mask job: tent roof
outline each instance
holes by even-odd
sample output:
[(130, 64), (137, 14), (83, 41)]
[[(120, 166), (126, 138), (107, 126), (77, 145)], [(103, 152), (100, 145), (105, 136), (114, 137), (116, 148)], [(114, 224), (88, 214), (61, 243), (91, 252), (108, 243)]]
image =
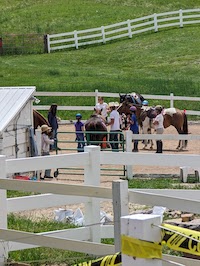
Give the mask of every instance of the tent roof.
[(26, 104), (28, 100), (32, 97), (34, 92), (36, 88), (34, 87), (0, 87), (0, 134), (2, 134), (5, 129), (8, 125), (23, 108)]

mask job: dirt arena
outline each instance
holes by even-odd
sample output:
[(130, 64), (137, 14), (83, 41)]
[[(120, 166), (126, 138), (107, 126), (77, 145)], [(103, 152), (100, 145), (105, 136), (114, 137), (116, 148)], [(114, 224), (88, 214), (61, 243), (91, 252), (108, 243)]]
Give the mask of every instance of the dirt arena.
[[(59, 141), (59, 147), (62, 149), (57, 154), (76, 152), (77, 143), (75, 143), (75, 137), (74, 128), (73, 124), (69, 125), (61, 125), (59, 128), (59, 132), (65, 132), (63, 133), (59, 133), (58, 137)], [(189, 141), (188, 144), (187, 149), (182, 151), (176, 151), (177, 141), (169, 140), (164, 140), (163, 143), (163, 154), (200, 154), (200, 140)], [(83, 170), (58, 169), (59, 173), (57, 179), (42, 181), (40, 182), (49, 182), (73, 184), (79, 184), (83, 183)], [(48, 209), (36, 210), (26, 212), (22, 212), (21, 215), (25, 215), (32, 219), (36, 219), (37, 220), (42, 218), (49, 219), (55, 219), (54, 210), (60, 208), (76, 210), (79, 206), (84, 214), (84, 208), (83, 203), (79, 205), (61, 206), (49, 208)], [(162, 167), (136, 166), (133, 169), (134, 175), (145, 174), (150, 175), (154, 174), (159, 175), (180, 175), (180, 170), (177, 166), (177, 168)], [(113, 167), (119, 171), (114, 170), (112, 171), (101, 170), (101, 186), (106, 187), (112, 187), (112, 181), (123, 177), (123, 168), (116, 165), (117, 166), (107, 166), (107, 168)], [(200, 131), (200, 123), (189, 123), (189, 133), (195, 135), (199, 135)], [(101, 208), (109, 215), (113, 216), (112, 210), (112, 206), (111, 202), (103, 202)], [(130, 212), (140, 209), (146, 208), (146, 206), (142, 206), (137, 204), (130, 204)], [(153, 151), (147, 150), (142, 150), (143, 145), (139, 141), (139, 153), (155, 153), (155, 148)], [(165, 130), (164, 134), (177, 134), (175, 129), (171, 126)], [(52, 176), (56, 169), (52, 169)], [(52, 154), (56, 154), (53, 151)]]

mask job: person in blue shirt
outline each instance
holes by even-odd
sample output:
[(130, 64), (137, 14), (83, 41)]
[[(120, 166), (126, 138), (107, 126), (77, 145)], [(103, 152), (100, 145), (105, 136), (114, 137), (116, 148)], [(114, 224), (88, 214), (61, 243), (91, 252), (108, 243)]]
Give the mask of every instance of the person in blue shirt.
[(79, 112), (78, 114), (77, 112), (76, 117), (77, 120), (75, 124), (76, 138), (77, 143), (78, 141), (77, 150), (79, 152), (83, 152), (84, 150), (85, 143), (84, 136), (84, 125), (81, 120), (82, 118), (82, 116)]
[(48, 121), (52, 129), (52, 138), (55, 140), (53, 145), (50, 145), (50, 150), (55, 150), (57, 147), (57, 136), (58, 124), (58, 120), (56, 115), (57, 111), (57, 104), (52, 104), (50, 107), (48, 114)]
[[(130, 119), (130, 129), (133, 133), (134, 134), (139, 134), (139, 128), (137, 119), (136, 114), (136, 110), (137, 110), (135, 106), (131, 106), (130, 109), (131, 116)], [(134, 146), (132, 151), (134, 152), (138, 152), (138, 140), (134, 140)]]

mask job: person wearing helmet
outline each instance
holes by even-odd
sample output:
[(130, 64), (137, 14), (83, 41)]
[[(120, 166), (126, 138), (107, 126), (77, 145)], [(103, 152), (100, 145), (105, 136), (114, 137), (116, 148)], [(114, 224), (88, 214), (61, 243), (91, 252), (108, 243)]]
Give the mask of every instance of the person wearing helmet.
[(82, 115), (79, 113), (77, 113), (76, 116), (77, 122), (76, 120), (75, 126), (76, 138), (76, 142), (78, 143), (77, 147), (77, 151), (79, 152), (83, 152), (84, 150), (85, 143), (84, 136), (84, 125), (81, 120), (82, 119)]
[[(131, 114), (130, 125), (130, 129), (133, 133), (134, 134), (139, 134), (139, 130), (138, 123), (136, 115), (136, 110), (138, 109), (134, 106), (131, 106), (130, 109)], [(138, 152), (138, 140), (134, 140), (134, 146), (132, 150), (134, 152)]]
[[(154, 120), (153, 119), (153, 124), (155, 128), (156, 132), (156, 134), (163, 134), (164, 130), (163, 122), (164, 120), (162, 113), (162, 108), (163, 110), (162, 106), (158, 105), (155, 108), (156, 114), (157, 114)], [(157, 140), (156, 142), (157, 148), (156, 153), (162, 153), (163, 145), (163, 144), (162, 140)]]
[(143, 106), (148, 106), (148, 101), (146, 100), (145, 99), (142, 103)]

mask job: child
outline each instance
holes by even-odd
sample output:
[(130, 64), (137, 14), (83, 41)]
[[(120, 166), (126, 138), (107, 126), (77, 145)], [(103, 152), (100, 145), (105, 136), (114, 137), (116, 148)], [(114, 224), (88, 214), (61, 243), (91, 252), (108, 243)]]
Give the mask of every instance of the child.
[[(135, 106), (131, 106), (130, 109), (131, 114), (130, 125), (130, 129), (133, 133), (134, 134), (139, 134), (139, 130), (136, 114), (136, 108)], [(132, 151), (134, 152), (138, 152), (138, 140), (134, 140), (134, 147)]]
[[(41, 144), (41, 150), (42, 156), (46, 156), (51, 154), (49, 152), (50, 148), (50, 145), (53, 145), (54, 143), (54, 139), (50, 139), (49, 136), (50, 132), (51, 134), (51, 128), (47, 126), (49, 125), (44, 124), (44, 125), (41, 126), (42, 135)], [(44, 178), (54, 178), (51, 175), (51, 169), (46, 169), (44, 175), (44, 177), (40, 177), (41, 180), (44, 180)]]
[(76, 113), (76, 117), (77, 121), (75, 124), (76, 138), (77, 143), (78, 141), (77, 151), (79, 152), (83, 152), (84, 150), (85, 143), (84, 138), (84, 132), (83, 134), (84, 129), (84, 125), (81, 120), (82, 116), (79, 112), (77, 115)]

